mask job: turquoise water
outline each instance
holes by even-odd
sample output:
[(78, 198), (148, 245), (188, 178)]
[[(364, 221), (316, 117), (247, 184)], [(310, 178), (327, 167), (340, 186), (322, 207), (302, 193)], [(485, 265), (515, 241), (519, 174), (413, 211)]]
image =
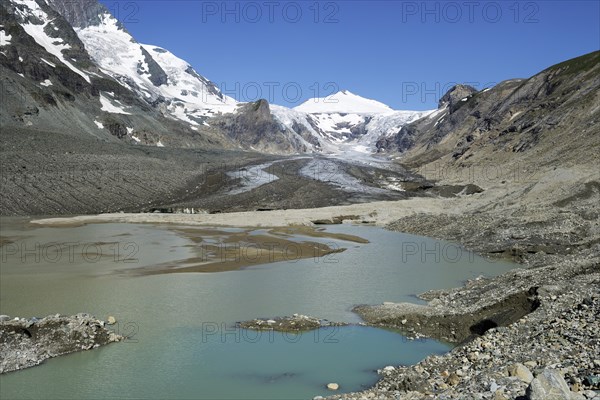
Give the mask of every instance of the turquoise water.
[[(358, 317), (350, 311), (354, 305), (387, 301), (418, 301), (415, 295), (429, 289), (456, 286), (481, 274), (496, 275), (514, 267), (510, 263), (490, 262), (448, 243), (386, 231), (378, 228), (341, 225), (329, 227), (328, 231), (357, 235), (370, 240), (368, 245), (328, 239), (317, 239), (332, 246), (346, 247), (346, 251), (326, 258), (295, 260), (252, 267), (237, 271), (206, 274), (198, 273), (136, 276), (126, 273), (128, 269), (164, 263), (192, 257), (194, 245), (190, 239), (164, 226), (117, 224), (101, 224), (72, 228), (32, 228), (3, 218), (1, 235), (13, 238), (15, 243), (3, 247), (0, 275), (0, 314), (25, 317), (88, 312), (99, 317), (116, 316), (118, 320), (115, 330), (133, 337), (127, 342), (49, 360), (44, 365), (0, 377), (0, 398), (140, 398), (297, 399), (329, 394), (324, 386), (331, 381), (339, 383), (342, 391), (353, 391), (370, 386), (377, 380), (376, 369), (388, 365), (413, 364), (430, 354), (448, 351), (448, 345), (430, 340), (407, 341), (401, 334), (379, 329), (355, 326), (323, 329), (298, 336), (250, 332), (233, 328), (236, 321), (301, 313), (337, 321), (358, 322)], [(51, 243), (73, 243), (72, 257), (63, 255), (57, 262), (57, 250)], [(19, 246), (24, 244), (35, 251), (24, 254)], [(90, 252), (92, 242), (99, 250)]]

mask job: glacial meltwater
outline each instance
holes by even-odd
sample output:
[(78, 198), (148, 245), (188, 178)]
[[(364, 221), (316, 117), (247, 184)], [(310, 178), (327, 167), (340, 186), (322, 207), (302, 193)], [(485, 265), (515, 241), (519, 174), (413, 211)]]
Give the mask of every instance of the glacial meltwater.
[[(338, 225), (326, 227), (325, 232), (349, 234), (367, 239), (370, 243), (358, 243), (333, 238), (294, 236), (292, 240), (320, 242), (345, 251), (321, 257), (297, 258), (225, 272), (203, 273), (165, 273), (150, 275), (130, 273), (139, 268), (173, 264), (198, 256), (194, 248), (200, 244), (182, 231), (201, 228), (112, 223), (59, 228), (31, 226), (23, 219), (3, 218), (1, 227), (0, 314), (30, 318), (59, 313), (68, 315), (85, 312), (105, 320), (110, 314), (118, 319), (113, 330), (130, 337), (126, 341), (87, 351), (50, 359), (40, 366), (0, 376), (0, 398), (76, 399), (109, 398), (301, 399), (330, 394), (324, 386), (330, 382), (339, 383), (341, 392), (358, 391), (377, 382), (376, 368), (416, 363), (428, 355), (446, 352), (451, 346), (432, 340), (408, 340), (397, 332), (355, 325), (294, 334), (245, 331), (235, 328), (236, 322), (261, 317), (284, 316), (299, 313), (335, 321), (357, 323), (361, 320), (350, 311), (354, 305), (409, 301), (420, 302), (415, 295), (430, 289), (454, 287), (480, 275), (498, 275), (516, 266), (510, 263), (487, 260), (448, 243), (367, 226)], [(225, 232), (237, 232), (233, 229), (218, 228)]]

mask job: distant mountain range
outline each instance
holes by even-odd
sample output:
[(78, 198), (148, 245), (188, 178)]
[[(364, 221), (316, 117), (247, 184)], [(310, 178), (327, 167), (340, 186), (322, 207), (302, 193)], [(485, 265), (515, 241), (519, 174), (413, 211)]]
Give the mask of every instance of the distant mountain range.
[(464, 85), (456, 85), (440, 100), (439, 109), (430, 111), (396, 111), (384, 104), (343, 90), (326, 97), (311, 99), (293, 109), (271, 104), (264, 100), (244, 104), (224, 95), (214, 83), (197, 72), (190, 64), (163, 48), (137, 42), (119, 21), (97, 0), (0, 0), (0, 62), (2, 103), (0, 109), (0, 122), (3, 128), (34, 128), (49, 132), (61, 132), (77, 137), (83, 135), (99, 138), (105, 141), (172, 148), (233, 149), (278, 154), (316, 153), (344, 155), (348, 152), (402, 154), (406, 162), (417, 164), (443, 157), (459, 160), (472, 157), (477, 149), (501, 143), (514, 151), (524, 151), (544, 138), (547, 132), (569, 127), (584, 131), (597, 127), (599, 74), (597, 52), (552, 67), (529, 79), (513, 79), (481, 92)]
[(104, 6), (95, 0), (0, 0), (0, 12), (2, 17), (0, 55), (4, 92), (20, 94), (9, 99), (0, 111), (0, 122), (7, 127), (12, 125), (40, 127), (50, 131), (72, 129), (74, 134), (84, 134), (142, 145), (177, 147), (208, 147), (230, 149), (238, 148), (270, 153), (336, 152), (340, 144), (354, 145), (374, 151), (377, 139), (398, 131), (405, 123), (424, 116), (424, 112), (396, 111), (384, 104), (361, 97), (344, 90), (322, 99), (311, 99), (294, 109), (267, 104), (264, 100), (249, 105), (224, 95), (215, 84), (197, 72), (190, 64), (159, 46), (140, 44)]

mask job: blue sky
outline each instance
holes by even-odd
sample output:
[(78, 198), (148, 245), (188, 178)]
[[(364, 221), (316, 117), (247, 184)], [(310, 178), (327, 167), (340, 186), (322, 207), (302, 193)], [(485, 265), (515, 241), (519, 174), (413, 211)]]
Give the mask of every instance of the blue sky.
[(246, 1), (242, 2), (202, 1), (121, 1), (101, 0), (140, 42), (164, 47), (189, 62), (201, 74), (215, 82), (225, 93), (244, 101), (265, 98), (276, 104), (294, 106), (311, 97), (329, 95), (337, 89), (346, 89), (361, 96), (378, 100), (396, 109), (422, 110), (436, 108), (438, 99), (454, 83), (470, 83), (481, 89), (506, 79), (530, 76), (555, 63), (600, 49), (600, 1), (397, 1)]

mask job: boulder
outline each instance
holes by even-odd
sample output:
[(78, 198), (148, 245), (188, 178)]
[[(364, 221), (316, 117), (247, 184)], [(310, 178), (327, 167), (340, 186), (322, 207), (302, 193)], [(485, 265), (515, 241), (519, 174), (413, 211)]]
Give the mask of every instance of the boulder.
[(522, 382), (530, 383), (534, 379), (533, 375), (528, 368), (524, 365), (520, 363), (515, 363), (508, 367), (509, 376), (518, 377)]
[(327, 384), (327, 389), (334, 391), (338, 390), (339, 388), (339, 384), (335, 383), (331, 383)]
[(526, 399), (531, 400), (571, 400), (571, 393), (569, 388), (561, 373), (554, 369), (546, 368), (536, 377), (532, 380), (526, 391)]

